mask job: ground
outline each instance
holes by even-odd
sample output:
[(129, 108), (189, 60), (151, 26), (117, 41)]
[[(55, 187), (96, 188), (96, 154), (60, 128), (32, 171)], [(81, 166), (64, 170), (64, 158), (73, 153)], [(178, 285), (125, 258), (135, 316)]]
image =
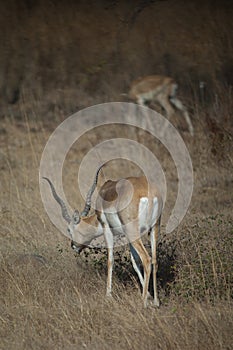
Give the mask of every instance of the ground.
[[(12, 31), (5, 25), (6, 46), (1, 56), (2, 82), (1, 90), (0, 159), (1, 178), (0, 187), (0, 255), (1, 263), (0, 280), (0, 349), (7, 349), (117, 349), (231, 349), (232, 343), (233, 225), (232, 204), (233, 192), (232, 157), (233, 141), (231, 72), (228, 59), (231, 55), (230, 15), (232, 8), (227, 0), (222, 8), (217, 0), (212, 6), (205, 0), (201, 9), (193, 2), (187, 5), (178, 1), (139, 2), (136, 7), (130, 2), (98, 2), (89, 12), (84, 2), (78, 9), (72, 0), (69, 8), (49, 2), (49, 10), (42, 2), (25, 2), (14, 11), (1, 5), (6, 18), (12, 25)], [(189, 134), (181, 116), (177, 114), (171, 120), (185, 142), (192, 161), (194, 181), (192, 198), (187, 214), (177, 229), (166, 235), (165, 225), (176, 200), (178, 185), (177, 171), (171, 156), (163, 145), (149, 134), (130, 126), (105, 126), (94, 129), (81, 137), (71, 148), (65, 161), (63, 174), (64, 188), (68, 202), (74, 208), (82, 209), (84, 204), (77, 182), (79, 167), (86, 154), (100, 142), (117, 137), (132, 139), (145, 146), (155, 154), (165, 174), (167, 183), (167, 198), (162, 221), (161, 238), (158, 245), (158, 282), (161, 307), (143, 309), (140, 286), (131, 265), (127, 246), (116, 249), (112, 299), (105, 298), (106, 280), (106, 250), (87, 249), (78, 256), (71, 250), (69, 240), (50, 221), (44, 209), (39, 190), (39, 170), (41, 157), (46, 143), (54, 129), (73, 112), (97, 103), (122, 100), (120, 94), (127, 91), (130, 81), (141, 74), (172, 74), (180, 83), (179, 96), (188, 108), (195, 130), (194, 138)], [(139, 174), (140, 170), (133, 163), (118, 159), (110, 162), (99, 179), (101, 185), (106, 178), (117, 178)], [(203, 97), (195, 84), (203, 77), (212, 89)], [(88, 182), (93, 178), (95, 170), (90, 166)], [(52, 44), (55, 33), (60, 33), (56, 42)], [(74, 51), (74, 42), (78, 43), (78, 51)], [(152, 20), (159, 15), (160, 22)], [(150, 29), (153, 21), (154, 36)], [(16, 6), (13, 0), (11, 6)]]

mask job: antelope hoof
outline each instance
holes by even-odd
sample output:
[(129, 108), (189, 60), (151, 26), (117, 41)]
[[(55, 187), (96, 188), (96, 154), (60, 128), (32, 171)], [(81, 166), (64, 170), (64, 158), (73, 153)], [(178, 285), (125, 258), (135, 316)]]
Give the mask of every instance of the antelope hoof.
[(153, 306), (157, 307), (158, 309), (160, 305), (160, 303), (158, 299), (154, 299)]
[(106, 296), (108, 299), (111, 299), (112, 297), (111, 291), (107, 291)]

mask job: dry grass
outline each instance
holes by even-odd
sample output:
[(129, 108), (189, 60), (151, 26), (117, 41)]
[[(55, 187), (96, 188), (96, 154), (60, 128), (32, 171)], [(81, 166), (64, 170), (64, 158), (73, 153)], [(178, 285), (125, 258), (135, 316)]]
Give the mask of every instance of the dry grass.
[[(67, 2), (23, 1), (19, 4), (13, 0), (0, 3), (0, 50), (0, 119), (0, 169), (1, 173), (0, 190), (0, 348), (5, 349), (122, 349), (231, 349), (233, 341), (232, 331), (233, 325), (232, 293), (233, 287), (233, 220), (232, 209), (233, 187), (232, 62), (232, 6), (229, 1), (177, 1), (163, 2), (145, 1), (131, 2), (119, 1), (81, 2), (71, 1)], [(130, 137), (148, 147), (157, 157), (166, 174), (168, 194), (162, 225), (162, 239), (159, 245), (159, 294), (162, 304), (160, 309), (142, 307), (139, 284), (131, 265), (127, 248), (117, 249), (113, 286), (113, 299), (105, 299), (106, 269), (105, 250), (97, 251), (86, 250), (77, 258), (71, 250), (69, 241), (52, 226), (43, 208), (39, 191), (38, 176), (40, 160), (44, 147), (52, 131), (70, 113), (94, 104), (109, 101), (119, 101), (121, 93), (126, 92), (132, 78), (148, 74), (169, 74), (181, 83), (180, 92), (190, 111), (195, 130), (195, 138), (190, 137), (181, 118), (177, 115), (172, 121), (179, 128), (190, 152), (194, 169), (194, 191), (189, 211), (178, 229), (170, 236), (164, 236), (164, 225), (175, 202), (177, 190), (177, 173), (171, 157), (163, 147), (148, 135), (129, 127), (99, 128), (91, 132), (72, 147), (65, 162), (64, 187), (70, 204), (79, 208), (83, 205), (81, 195), (68, 184), (76, 183), (79, 164), (85, 154), (100, 141), (116, 137)], [(117, 177), (135, 173), (139, 170), (131, 164), (112, 162), (104, 176)], [(205, 81), (207, 89), (200, 94), (199, 81)]]
[[(112, 301), (104, 298), (106, 277), (106, 259), (104, 251), (98, 252), (88, 251), (77, 258), (70, 249), (68, 240), (59, 233), (50, 223), (43, 209), (38, 188), (38, 170), (40, 158), (46, 141), (55, 124), (29, 119), (22, 104), (21, 112), (22, 116), (20, 121), (8, 115), (2, 122), (0, 135), (1, 149), (0, 157), (1, 175), (1, 210), (0, 214), (1, 234), (1, 292), (0, 299), (1, 349), (49, 349), (53, 347), (57, 349), (72, 349), (76, 348), (93, 349), (121, 348), (128, 349), (151, 348), (162, 349), (231, 349), (232, 340), (232, 247), (233, 221), (231, 209), (232, 201), (232, 179), (228, 169), (231, 159), (227, 156), (221, 159), (225, 167), (219, 168), (216, 156), (211, 150), (213, 139), (210, 132), (205, 138), (202, 130), (198, 129), (195, 139), (184, 133), (192, 157), (195, 173), (195, 188), (192, 202), (188, 215), (177, 231), (169, 238), (164, 237), (159, 247), (159, 292), (162, 304), (159, 310), (153, 308), (143, 309), (141, 301), (140, 290), (126, 251), (116, 253), (116, 267), (114, 275), (114, 295)], [(169, 188), (168, 204), (164, 217), (168, 215), (176, 194), (177, 187), (174, 182), (174, 165), (168, 160), (166, 150), (160, 149), (161, 164), (165, 167)], [(67, 166), (67, 179), (75, 182), (77, 163), (74, 170), (74, 159), (82, 158), (89, 146), (85, 142), (71, 154)], [(158, 145), (151, 146), (151, 140), (135, 133), (135, 138), (157, 151)], [(102, 132), (97, 130), (97, 135), (90, 134), (89, 139), (95, 144)], [(80, 197), (70, 193), (71, 202), (80, 201)], [(123, 176), (124, 168), (116, 175)], [(227, 138), (225, 149), (230, 146)], [(105, 129), (103, 138), (108, 137)], [(130, 129), (131, 137), (135, 131)], [(110, 130), (112, 138), (114, 131)]]
[(43, 106), (41, 102), (41, 115), (46, 111), (46, 118), (52, 118), (60, 113), (63, 106), (65, 111), (72, 112), (94, 103), (121, 99), (120, 94), (126, 92), (131, 81), (139, 76), (150, 74), (163, 74), (173, 76), (184, 87), (183, 92), (191, 90), (197, 95), (200, 80), (207, 84), (207, 94), (215, 94), (213, 83), (216, 78), (225, 84), (232, 84), (232, 3), (228, 0), (211, 2), (207, 0), (197, 0), (189, 1), (179, 0), (165, 3), (153, 1), (100, 1), (78, 2), (73, 0), (48, 3), (44, 0), (30, 1), (20, 1), (0, 2), (0, 53), (0, 106), (5, 102), (14, 103), (24, 96), (25, 91), (47, 103)]
[(111, 301), (104, 298), (105, 285), (104, 276), (97, 276), (94, 270), (88, 268), (79, 261), (77, 265), (72, 257), (65, 254), (61, 256), (51, 251), (47, 252), (53, 261), (45, 267), (39, 266), (37, 268), (24, 264), (13, 266), (9, 255), (8, 258), (9, 266), (5, 260), (0, 278), (4, 278), (3, 299), (1, 318), (2, 349), (50, 349), (54, 347), (58, 349), (86, 349), (106, 349), (110, 347), (114, 349), (139, 349), (143, 347), (147, 349), (210, 349), (214, 348), (223, 349), (230, 349), (232, 342), (232, 312), (230, 302), (218, 302), (215, 306), (199, 302), (192, 302), (185, 306), (173, 300), (167, 305), (158, 309), (143, 309), (140, 296), (137, 290), (114, 283), (114, 297)]

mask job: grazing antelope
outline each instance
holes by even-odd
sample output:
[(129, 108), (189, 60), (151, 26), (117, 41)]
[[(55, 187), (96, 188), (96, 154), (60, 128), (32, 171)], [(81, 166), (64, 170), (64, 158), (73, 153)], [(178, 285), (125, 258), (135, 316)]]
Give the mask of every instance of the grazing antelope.
[(171, 117), (174, 113), (174, 109), (173, 106), (182, 112), (186, 121), (187, 122), (190, 134), (193, 136), (194, 132), (193, 126), (190, 119), (189, 115), (186, 109), (180, 100), (176, 96), (178, 86), (176, 82), (171, 78), (158, 75), (153, 75), (139, 78), (132, 82), (129, 93), (129, 97), (136, 102), (141, 105), (146, 105), (147, 102), (156, 102), (166, 111), (167, 117)]
[[(63, 218), (68, 222), (68, 233), (72, 241), (71, 245), (74, 250), (79, 253), (90, 244), (92, 240), (104, 233), (108, 254), (108, 259), (107, 292), (107, 296), (111, 296), (112, 284), (112, 274), (114, 258), (113, 255), (113, 236), (124, 233), (130, 245), (131, 259), (134, 268), (139, 278), (142, 288), (142, 295), (144, 306), (147, 307), (148, 289), (152, 263), (153, 273), (154, 301), (154, 306), (159, 306), (159, 300), (157, 294), (157, 288), (156, 275), (157, 271), (156, 248), (157, 239), (159, 234), (161, 217), (163, 204), (161, 196), (157, 188), (148, 184), (146, 177), (130, 177), (116, 181), (109, 180), (103, 184), (98, 194), (96, 202), (96, 209), (94, 214), (88, 216), (91, 206), (91, 198), (96, 187), (101, 167), (97, 170), (93, 184), (88, 192), (84, 209), (80, 214), (76, 209), (70, 217), (65, 204), (62, 199), (58, 196), (52, 183), (48, 178), (44, 178), (49, 184), (54, 198), (60, 204)], [(151, 258), (142, 241), (141, 236), (147, 233), (150, 237), (151, 245)], [(139, 265), (140, 259), (143, 267), (144, 273), (142, 276)], [(130, 197), (131, 199), (130, 203), (123, 208), (122, 207)]]

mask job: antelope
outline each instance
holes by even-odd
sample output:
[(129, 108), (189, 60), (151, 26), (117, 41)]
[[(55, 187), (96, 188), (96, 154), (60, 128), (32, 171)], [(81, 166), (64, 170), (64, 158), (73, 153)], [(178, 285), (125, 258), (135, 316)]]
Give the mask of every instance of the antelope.
[[(68, 224), (67, 232), (71, 240), (71, 247), (79, 254), (85, 247), (89, 246), (92, 240), (104, 234), (108, 254), (107, 267), (108, 267), (107, 278), (107, 287), (106, 296), (111, 296), (112, 288), (112, 275), (114, 259), (113, 252), (113, 240), (114, 235), (125, 234), (130, 246), (130, 252), (132, 264), (139, 278), (142, 288), (142, 297), (144, 306), (147, 307), (147, 300), (150, 295), (148, 290), (151, 271), (153, 268), (153, 283), (154, 295), (153, 304), (158, 307), (159, 303), (156, 278), (157, 268), (156, 249), (157, 241), (160, 230), (160, 224), (163, 205), (162, 198), (158, 190), (155, 185), (149, 185), (145, 176), (139, 177), (129, 177), (115, 181), (109, 180), (103, 184), (99, 191), (96, 201), (96, 208), (94, 214), (88, 215), (91, 208), (91, 199), (96, 187), (101, 166), (97, 170), (94, 181), (87, 195), (84, 209), (81, 213), (75, 209), (71, 217), (68, 211), (66, 205), (58, 195), (51, 181), (45, 177), (43, 178), (49, 183), (51, 191), (55, 200), (57, 201), (61, 208), (62, 215)], [(142, 240), (144, 234), (150, 235), (151, 253), (151, 257), (148, 253)], [(130, 194), (133, 194), (130, 203), (122, 209), (121, 207), (130, 198)], [(140, 260), (144, 271), (142, 276), (140, 268)]]
[(165, 111), (168, 118), (169, 118), (175, 113), (173, 106), (182, 112), (188, 126), (190, 134), (193, 136), (194, 134), (194, 130), (188, 113), (186, 109), (180, 100), (176, 97), (178, 85), (173, 78), (157, 75), (148, 76), (139, 78), (132, 82), (129, 93), (129, 98), (135, 101), (141, 105), (145, 105), (149, 102), (154, 102), (159, 104)]

